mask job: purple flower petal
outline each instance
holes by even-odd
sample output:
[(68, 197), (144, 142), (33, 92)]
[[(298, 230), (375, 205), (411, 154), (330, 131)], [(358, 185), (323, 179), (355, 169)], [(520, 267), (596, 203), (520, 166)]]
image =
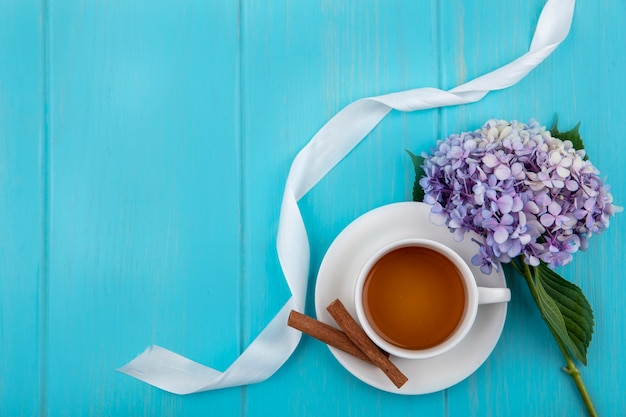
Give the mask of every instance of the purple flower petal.
[(505, 228), (501, 226), (495, 228), (493, 236), (496, 243), (501, 244), (505, 242), (508, 238), (509, 234)]
[(435, 213), (431, 212), (430, 215), (430, 221), (434, 224), (439, 226), (444, 225), (445, 225), (447, 220), (447, 215), (443, 213)]
[(548, 212), (554, 216), (558, 216), (561, 212), (561, 206), (558, 202), (554, 201), (552, 201), (548, 207)]
[(577, 182), (573, 180), (568, 180), (566, 181), (565, 182), (565, 186), (568, 190), (573, 192), (577, 191), (579, 187)]
[(521, 253), (528, 264), (537, 265), (540, 259), (554, 266), (563, 265), (571, 261), (571, 253), (587, 248), (589, 236), (607, 229), (611, 216), (619, 210), (613, 205), (608, 186), (604, 186), (598, 171), (588, 160), (584, 162), (585, 151), (576, 151), (571, 144), (552, 137), (539, 123), (533, 120), (526, 124), (515, 121), (508, 122), (494, 119), (486, 122), (482, 129), (452, 135), (438, 142), (431, 154), (423, 153), (425, 177), (419, 181), (425, 193), (424, 201), (435, 206), (431, 212), (431, 221), (447, 225), (455, 239), (461, 239), (469, 231), (477, 232), (484, 240), (479, 245), (479, 252), (471, 261), (486, 274), (498, 266), (496, 261), (507, 262)]
[(462, 147), (458, 146), (453, 146), (450, 150), (448, 154), (450, 157), (455, 158), (461, 158), (464, 156), (464, 152)]
[(585, 201), (584, 206), (585, 209), (589, 211), (593, 210), (597, 202), (595, 198), (589, 198), (589, 199)]
[(499, 222), (503, 225), (509, 226), (514, 224), (515, 220), (513, 216), (509, 214), (504, 214)]
[(512, 210), (513, 204), (513, 198), (509, 195), (505, 195), (501, 197), (500, 197), (497, 202), (498, 209), (503, 213), (508, 213)]
[(494, 168), (500, 164), (500, 162), (498, 158), (493, 154), (490, 153), (485, 155), (482, 159), (483, 164), (488, 167), (490, 168)]
[(553, 187), (559, 189), (564, 188), (565, 184), (564, 181), (557, 179), (552, 179), (551, 182)]
[(497, 166), (494, 171), (494, 175), (495, 175), (497, 179), (502, 181), (508, 179), (511, 175), (511, 169), (507, 166), (502, 164)]
[(540, 209), (538, 205), (533, 201), (528, 201), (525, 205), (525, 210), (533, 214), (538, 214), (540, 211)]
[(552, 226), (554, 224), (555, 218), (553, 215), (546, 213), (540, 217), (540, 221), (543, 226), (548, 227)]

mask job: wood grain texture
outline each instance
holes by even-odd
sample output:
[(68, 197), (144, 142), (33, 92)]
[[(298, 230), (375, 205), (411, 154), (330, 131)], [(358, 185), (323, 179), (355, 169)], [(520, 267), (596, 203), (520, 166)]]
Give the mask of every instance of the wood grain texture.
[[(304, 338), (294, 355), (273, 377), (261, 384), (182, 397), (169, 394), (114, 372), (152, 342), (219, 369), (225, 369), (267, 324), (289, 296), (275, 252), (277, 222), (284, 183), (292, 159), (318, 129), (341, 108), (358, 98), (417, 87), (450, 88), (502, 65), (526, 52), (544, 0), (484, 1), (273, 1), (131, 0), (90, 1), (72, 0), (0, 0), (0, 416), (97, 416), (104, 415), (249, 416), (491, 416), (584, 415), (572, 381), (559, 369), (563, 362), (521, 279), (508, 279), (513, 294), (503, 335), (489, 360), (471, 377), (448, 390), (424, 396), (402, 396), (378, 391), (350, 375), (320, 343)], [(557, 112), (563, 128), (582, 121), (581, 130), (591, 159), (606, 177), (618, 205), (626, 205), (626, 146), (621, 130), (625, 115), (626, 3), (620, 0), (577, 2), (571, 35), (542, 65), (514, 87), (492, 94), (472, 105), (406, 114), (392, 112), (365, 140), (300, 202), (313, 253), (306, 314), (313, 315), (314, 278), (323, 256), (337, 234), (357, 216), (383, 204), (410, 199), (414, 171), (404, 149), (419, 153), (450, 133), (475, 129), (491, 117), (526, 121), (533, 117), (550, 126)], [(626, 416), (626, 379), (617, 362), (626, 355), (626, 320), (622, 312), (626, 295), (621, 263), (625, 250), (626, 219), (618, 213), (608, 231), (591, 239), (589, 251), (577, 254), (573, 263), (559, 272), (582, 287), (596, 312), (596, 329), (583, 375), (600, 415)]]
[(41, 342), (45, 331), (41, 307), (44, 303), (45, 287), (44, 223), (45, 211), (44, 191), (45, 174), (42, 163), (45, 127), (43, 45), (44, 38), (40, 21), (42, 10), (40, 1), (12, 1), (0, 3), (0, 239), (0, 416), (35, 416), (41, 412), (42, 392), (46, 388), (41, 384), (42, 362)]
[[(114, 371), (153, 342), (220, 369), (227, 367), (240, 351), (239, 303), (240, 285), (239, 200), (240, 196), (237, 97), (237, 10), (235, 5), (200, 1), (142, 3), (123, 1), (97, 2), (61, 1), (50, 4), (50, 37), (50, 260), (47, 362), (48, 408), (52, 415), (199, 415), (211, 408), (207, 398), (171, 396)], [(240, 402), (239, 389), (214, 392), (211, 397), (223, 410), (236, 410)]]

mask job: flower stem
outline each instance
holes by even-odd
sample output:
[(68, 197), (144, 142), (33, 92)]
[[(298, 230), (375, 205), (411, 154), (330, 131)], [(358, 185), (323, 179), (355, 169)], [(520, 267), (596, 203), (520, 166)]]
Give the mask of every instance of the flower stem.
[[(582, 379), (581, 373), (575, 365), (574, 361), (563, 343), (550, 324), (546, 322), (558, 346), (560, 351), (565, 360), (566, 365), (563, 369), (566, 373), (572, 377), (590, 417), (597, 417), (598, 415), (593, 404), (590, 396)], [(522, 269), (514, 260), (511, 264), (517, 272), (525, 278), (531, 293), (536, 303), (539, 307), (538, 294), (530, 267), (525, 262)]]

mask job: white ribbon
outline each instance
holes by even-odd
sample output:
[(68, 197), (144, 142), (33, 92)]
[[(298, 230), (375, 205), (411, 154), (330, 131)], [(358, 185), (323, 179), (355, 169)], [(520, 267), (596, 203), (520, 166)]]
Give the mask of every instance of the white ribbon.
[(338, 163), (393, 109), (405, 112), (470, 103), (480, 100), (490, 91), (504, 89), (517, 83), (546, 58), (566, 37), (570, 28), (576, 0), (548, 0), (540, 16), (529, 51), (509, 64), (448, 91), (432, 88), (421, 88), (357, 100), (344, 108), (323, 126), (297, 155), (292, 163), (286, 183), (280, 214), (277, 242), (279, 260), (292, 296), (267, 326), (226, 371), (220, 372), (160, 347), (154, 345), (118, 370), (157, 387), (178, 394), (184, 394), (250, 384), (265, 380), (281, 367), (294, 351), (300, 341), (301, 333), (287, 326), (287, 318), (290, 310), (304, 311), (310, 256), (307, 234), (297, 202)]

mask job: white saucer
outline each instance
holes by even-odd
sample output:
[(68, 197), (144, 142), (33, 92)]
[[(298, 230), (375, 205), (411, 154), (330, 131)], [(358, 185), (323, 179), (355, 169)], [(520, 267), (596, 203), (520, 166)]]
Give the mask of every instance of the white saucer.
[[(359, 217), (342, 231), (329, 248), (321, 264), (317, 279), (315, 294), (315, 307), (318, 320), (337, 326), (325, 308), (338, 297), (356, 318), (353, 296), (353, 287), (360, 270), (367, 260), (378, 248), (398, 239), (414, 237), (425, 237), (441, 242), (455, 250), (470, 266), (480, 287), (507, 287), (502, 270), (485, 275), (469, 261), (477, 251), (477, 245), (466, 235), (462, 242), (454, 242), (453, 235), (446, 227), (433, 225), (429, 220), (430, 206), (423, 203), (404, 202), (382, 206)], [(414, 360), (392, 357), (393, 361), (408, 378), (408, 382), (398, 390), (378, 368), (334, 348), (330, 348), (333, 355), (347, 370), (367, 384), (388, 392), (409, 395), (425, 394), (442, 390), (454, 385), (468, 377), (484, 363), (494, 348), (501, 334), (506, 317), (507, 303), (480, 305), (476, 320), (467, 337), (457, 346), (450, 351), (438, 357), (422, 360)]]

